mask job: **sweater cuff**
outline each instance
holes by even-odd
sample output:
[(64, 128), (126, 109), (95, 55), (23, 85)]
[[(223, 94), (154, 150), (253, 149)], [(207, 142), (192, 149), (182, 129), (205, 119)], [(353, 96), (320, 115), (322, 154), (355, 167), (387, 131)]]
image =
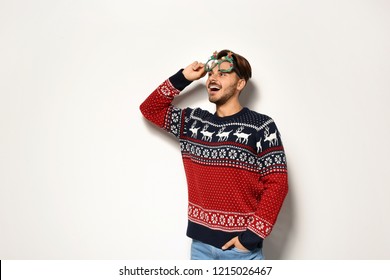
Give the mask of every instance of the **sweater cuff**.
[(181, 69), (175, 74), (169, 78), (169, 79), (171, 83), (177, 90), (181, 91), (186, 87), (192, 83), (192, 81), (187, 80), (182, 73), (184, 69)]
[(259, 236), (251, 231), (252, 230), (247, 229), (246, 231), (241, 233), (238, 237), (238, 238), (240, 242), (245, 248), (249, 250), (253, 250), (258, 248), (262, 248), (263, 242), (264, 239)]

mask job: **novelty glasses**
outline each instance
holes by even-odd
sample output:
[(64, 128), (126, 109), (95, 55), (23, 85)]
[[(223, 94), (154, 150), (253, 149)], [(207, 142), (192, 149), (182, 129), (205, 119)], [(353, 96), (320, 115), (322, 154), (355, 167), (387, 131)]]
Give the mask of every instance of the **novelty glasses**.
[(233, 54), (232, 52), (228, 52), (227, 55), (224, 56), (219, 59), (217, 58), (218, 52), (214, 52), (214, 53), (207, 62), (206, 62), (204, 67), (206, 72), (211, 72), (214, 68), (218, 66), (218, 71), (220, 72), (229, 73), (233, 71), (236, 72), (239, 77), (241, 77), (239, 71), (235, 65), (234, 61)]

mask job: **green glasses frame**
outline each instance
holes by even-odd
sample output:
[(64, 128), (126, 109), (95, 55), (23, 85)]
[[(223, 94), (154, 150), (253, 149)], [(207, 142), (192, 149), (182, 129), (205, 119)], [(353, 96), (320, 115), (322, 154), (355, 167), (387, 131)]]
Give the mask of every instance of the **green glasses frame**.
[[(233, 71), (234, 69), (234, 61), (232, 55), (233, 55), (232, 52), (230, 52), (225, 56), (218, 60), (217, 56), (218, 52), (214, 52), (214, 53), (210, 58), (205, 64), (204, 68), (206, 72), (211, 72), (218, 64), (218, 71), (221, 72), (228, 73)], [(230, 63), (230, 67), (226, 69), (221, 69), (220, 66), (223, 62), (227, 62), (226, 61)], [(210, 67), (208, 66), (211, 61), (215, 61), (212, 67)]]

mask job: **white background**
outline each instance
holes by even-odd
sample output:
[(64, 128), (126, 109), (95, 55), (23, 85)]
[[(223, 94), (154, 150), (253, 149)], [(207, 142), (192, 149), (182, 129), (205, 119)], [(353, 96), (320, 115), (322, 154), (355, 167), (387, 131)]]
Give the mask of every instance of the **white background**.
[[(178, 0), (160, 1), (90, 0), (48, 1), (0, 0), (0, 259), (188, 259), (190, 241), (186, 236), (186, 184), (179, 148), (175, 139), (144, 120), (138, 106), (163, 80), (195, 60), (204, 61), (216, 50), (228, 48), (246, 57), (252, 65), (253, 78), (243, 94), (242, 104), (274, 118), (280, 129), (288, 158), (290, 190), (274, 230), (265, 243), (264, 251), (267, 259), (390, 259), (390, 167), (389, 95), (390, 91), (390, 4), (387, 0), (267, 1), (186, 1)], [(199, 106), (212, 111), (203, 87), (204, 79), (194, 83), (175, 101), (178, 106)]]

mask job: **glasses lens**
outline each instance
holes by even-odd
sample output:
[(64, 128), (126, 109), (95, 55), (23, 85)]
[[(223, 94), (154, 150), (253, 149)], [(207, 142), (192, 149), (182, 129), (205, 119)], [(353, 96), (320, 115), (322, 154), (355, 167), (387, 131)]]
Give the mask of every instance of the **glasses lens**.
[(223, 60), (210, 59), (205, 65), (205, 71), (208, 72), (212, 71), (218, 64), (218, 70), (221, 72), (231, 72), (233, 69), (233, 65), (230, 61), (222, 59)]
[(230, 61), (224, 60), (220, 60), (219, 71), (224, 72), (231, 72), (233, 69), (233, 65)]
[(215, 59), (211, 59), (205, 64), (205, 68), (206, 72), (208, 72), (212, 71), (213, 68), (217, 65), (218, 61)]

